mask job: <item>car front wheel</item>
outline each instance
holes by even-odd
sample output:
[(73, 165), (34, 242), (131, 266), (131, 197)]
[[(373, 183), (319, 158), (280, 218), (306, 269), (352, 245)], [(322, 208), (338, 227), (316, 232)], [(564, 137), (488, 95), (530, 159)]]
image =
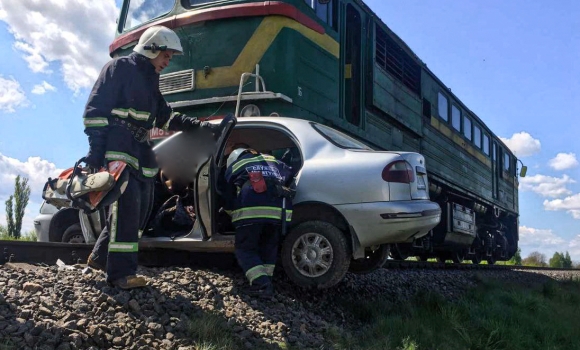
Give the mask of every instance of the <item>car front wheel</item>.
[(77, 223), (68, 227), (64, 232), (62, 238), (62, 242), (69, 243), (85, 243), (85, 241), (81, 227), (79, 223)]
[(321, 221), (307, 221), (293, 228), (283, 242), (281, 256), (283, 268), (290, 280), (299, 286), (304, 287), (328, 288), (334, 286), (342, 280), (348, 270), (350, 262), (350, 249), (346, 238), (342, 231), (330, 223)]

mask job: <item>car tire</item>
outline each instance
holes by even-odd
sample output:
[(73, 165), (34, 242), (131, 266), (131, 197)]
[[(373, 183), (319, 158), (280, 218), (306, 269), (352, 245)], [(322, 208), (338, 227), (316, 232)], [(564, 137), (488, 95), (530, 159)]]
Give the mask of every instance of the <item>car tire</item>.
[(321, 221), (307, 221), (293, 228), (285, 238), (282, 244), (281, 259), (286, 274), (292, 282), (301, 287), (322, 289), (332, 287), (341, 281), (347, 272), (350, 264), (350, 248), (344, 233), (335, 226), (327, 222)]
[(389, 256), (389, 244), (383, 244), (378, 247), (374, 252), (369, 248), (365, 249), (365, 257), (360, 259), (352, 259), (349, 268), (349, 272), (357, 274), (367, 274), (372, 272), (380, 268), (384, 265), (387, 260)]
[(400, 243), (396, 244), (392, 244), (391, 247), (390, 252), (390, 256), (395, 260), (406, 260), (411, 255), (410, 252), (411, 248), (410, 244)]
[(83, 234), (82, 229), (79, 223), (77, 223), (68, 227), (64, 232), (62, 236), (62, 242), (69, 243), (85, 243), (85, 240)]

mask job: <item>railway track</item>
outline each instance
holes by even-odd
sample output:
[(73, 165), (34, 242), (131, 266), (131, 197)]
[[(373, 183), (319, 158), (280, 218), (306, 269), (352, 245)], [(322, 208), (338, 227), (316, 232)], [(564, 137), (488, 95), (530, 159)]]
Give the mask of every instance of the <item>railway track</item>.
[[(59, 259), (67, 265), (84, 264), (93, 248), (92, 244), (14, 241), (0, 240), (0, 265), (7, 263), (25, 263), (39, 265), (56, 265)], [(233, 254), (217, 253), (193, 253), (186, 251), (180, 251), (168, 249), (141, 249), (139, 253), (139, 265), (154, 267), (162, 267), (196, 265), (210, 265), (216, 267), (229, 267), (236, 264)], [(493, 265), (462, 263), (463, 264), (433, 262), (388, 260), (382, 267), (388, 269), (428, 269), (455, 270), (459, 269), (498, 270), (527, 270), (580, 271), (580, 269), (568, 269), (544, 267), (518, 266), (497, 264)]]

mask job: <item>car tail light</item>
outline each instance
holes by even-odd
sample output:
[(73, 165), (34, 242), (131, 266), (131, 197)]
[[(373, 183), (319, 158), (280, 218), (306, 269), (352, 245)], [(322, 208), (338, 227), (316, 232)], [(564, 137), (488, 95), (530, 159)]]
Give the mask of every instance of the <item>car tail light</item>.
[(387, 164), (382, 172), (382, 179), (387, 182), (406, 183), (411, 183), (415, 181), (415, 177), (414, 172), (412, 166), (408, 162), (401, 160)]

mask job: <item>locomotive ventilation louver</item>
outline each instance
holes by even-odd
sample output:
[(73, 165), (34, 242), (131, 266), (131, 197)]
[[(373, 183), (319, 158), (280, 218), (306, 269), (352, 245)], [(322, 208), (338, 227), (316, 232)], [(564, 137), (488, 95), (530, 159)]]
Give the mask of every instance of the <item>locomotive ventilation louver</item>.
[(195, 72), (192, 68), (188, 70), (184, 70), (161, 75), (160, 77), (159, 86), (161, 93), (164, 95), (181, 92), (194, 90), (195, 86)]

